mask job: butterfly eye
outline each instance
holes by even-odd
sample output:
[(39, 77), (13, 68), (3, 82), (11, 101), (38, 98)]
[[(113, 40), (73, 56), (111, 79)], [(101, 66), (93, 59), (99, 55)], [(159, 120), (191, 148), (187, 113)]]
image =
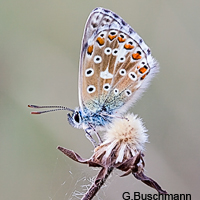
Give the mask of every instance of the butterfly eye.
[(78, 112), (76, 112), (74, 116), (74, 120), (78, 123), (80, 123), (80, 117)]
[(88, 77), (92, 76), (94, 74), (94, 70), (91, 68), (87, 69), (85, 72), (85, 76)]
[(107, 83), (103, 85), (103, 89), (106, 91), (108, 91), (110, 89), (110, 85)]
[(119, 73), (121, 76), (125, 76), (126, 74), (126, 70), (125, 69), (121, 69), (119, 72)]
[(119, 91), (116, 87), (114, 90), (114, 94), (116, 95), (120, 92)]
[(99, 57), (98, 55), (94, 57), (94, 62), (97, 64), (101, 63), (102, 59), (100, 55)]
[(87, 88), (87, 92), (90, 94), (94, 92), (95, 92), (96, 89), (95, 86), (91, 85), (90, 84)]
[(112, 55), (117, 56), (119, 51), (118, 49), (113, 49), (112, 54)]
[(82, 120), (81, 113), (78, 111), (74, 111), (72, 115), (72, 117), (69, 113), (67, 114), (69, 123), (73, 126), (77, 128), (81, 128)]
[(129, 78), (134, 81), (138, 80), (137, 79), (137, 76), (135, 72), (130, 72), (129, 74)]
[(110, 55), (112, 51), (113, 50), (109, 47), (107, 47), (104, 51), (104, 52), (106, 55)]
[(128, 97), (133, 93), (129, 90), (125, 90), (126, 97), (127, 95)]

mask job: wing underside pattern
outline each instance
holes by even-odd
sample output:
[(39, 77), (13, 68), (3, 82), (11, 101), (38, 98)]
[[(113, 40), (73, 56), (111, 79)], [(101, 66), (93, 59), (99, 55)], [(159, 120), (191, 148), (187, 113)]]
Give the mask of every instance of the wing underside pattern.
[(100, 111), (103, 107), (111, 112), (118, 110), (124, 105), (137, 100), (138, 94), (142, 92), (142, 87), (145, 88), (152, 76), (157, 70), (157, 66), (150, 53), (149, 49), (133, 29), (118, 16), (113, 12), (98, 8), (98, 10), (92, 12), (87, 21), (82, 45), (79, 80), (79, 95), (80, 105), (94, 112)]

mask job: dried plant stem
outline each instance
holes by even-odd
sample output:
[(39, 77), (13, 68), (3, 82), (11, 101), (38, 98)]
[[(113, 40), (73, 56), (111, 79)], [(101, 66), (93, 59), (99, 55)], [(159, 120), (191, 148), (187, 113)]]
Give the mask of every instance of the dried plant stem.
[[(94, 183), (91, 186), (84, 196), (83, 196), (81, 200), (91, 200), (97, 193), (103, 185), (111, 173), (113, 171), (114, 167), (109, 167), (106, 174), (105, 174), (104, 178), (98, 179), (96, 179)], [(103, 169), (98, 173), (100, 174)], [(98, 175), (97, 176), (98, 178)]]

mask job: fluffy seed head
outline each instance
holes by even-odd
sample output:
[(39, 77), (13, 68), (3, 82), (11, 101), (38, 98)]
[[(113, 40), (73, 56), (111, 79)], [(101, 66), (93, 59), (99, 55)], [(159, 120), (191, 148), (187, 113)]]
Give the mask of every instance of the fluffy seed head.
[(137, 115), (129, 114), (127, 114), (124, 119), (116, 118), (112, 124), (110, 126), (107, 131), (105, 135), (105, 140), (108, 141), (114, 141), (114, 140), (124, 144), (128, 146), (132, 149), (139, 151), (143, 151), (144, 145), (146, 141), (147, 143), (148, 137), (147, 133), (146, 135), (147, 130), (144, 126), (141, 119), (136, 117), (138, 116)]
[[(145, 142), (147, 142), (148, 136), (146, 133), (147, 131), (145, 127), (143, 125), (142, 120), (135, 115), (131, 114), (127, 114), (124, 118), (116, 118), (114, 121), (107, 129), (104, 136), (104, 142), (93, 151), (95, 151), (94, 156), (95, 154), (95, 158), (100, 159), (104, 166), (105, 165), (110, 165), (111, 162), (114, 165), (118, 163), (122, 163), (138, 155), (139, 154), (143, 153), (144, 147)], [(143, 163), (142, 159), (140, 163)]]

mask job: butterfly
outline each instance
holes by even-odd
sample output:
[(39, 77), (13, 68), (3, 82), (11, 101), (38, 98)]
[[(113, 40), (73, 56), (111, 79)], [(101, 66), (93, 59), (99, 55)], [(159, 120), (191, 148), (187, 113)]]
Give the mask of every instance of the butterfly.
[(72, 114), (68, 113), (68, 120), (71, 125), (76, 128), (82, 128), (85, 130), (87, 138), (95, 145), (97, 145), (91, 134), (95, 132), (100, 142), (102, 142), (97, 130), (104, 130), (106, 126), (110, 124), (117, 117), (123, 117), (123, 115), (138, 98), (148, 85), (153, 76), (157, 73), (159, 67), (157, 62), (152, 56), (149, 47), (145, 44), (143, 40), (120, 16), (109, 10), (98, 7), (91, 12), (86, 23), (81, 46), (79, 70), (79, 107), (73, 110), (63, 106), (43, 106), (29, 105), (29, 107), (36, 108), (57, 108), (53, 110), (38, 112), (32, 112), (32, 114), (40, 114), (46, 112), (58, 110), (68, 110), (72, 112)]

